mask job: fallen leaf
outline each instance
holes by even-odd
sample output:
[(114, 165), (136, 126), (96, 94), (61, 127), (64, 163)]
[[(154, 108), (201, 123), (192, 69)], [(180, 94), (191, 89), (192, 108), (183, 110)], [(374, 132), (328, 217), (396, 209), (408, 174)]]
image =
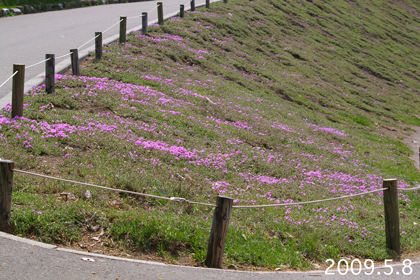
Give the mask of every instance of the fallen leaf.
[(246, 235), (244, 234), (242, 234), (242, 237), (247, 241)]

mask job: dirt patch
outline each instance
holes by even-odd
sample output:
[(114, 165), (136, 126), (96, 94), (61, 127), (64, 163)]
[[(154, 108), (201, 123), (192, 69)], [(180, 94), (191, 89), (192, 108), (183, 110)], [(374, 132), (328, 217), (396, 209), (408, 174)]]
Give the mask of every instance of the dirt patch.
[(64, 159), (62, 156), (46, 155), (41, 155), (43, 156), (38, 156), (40, 167), (44, 167), (45, 169), (44, 173), (48, 175), (59, 175), (60, 173), (59, 169), (63, 164), (64, 166)]
[(414, 153), (409, 156), (415, 166), (419, 168), (419, 160), (420, 138), (420, 127), (412, 126), (407, 126), (406, 128), (402, 127), (381, 126), (377, 128), (375, 132), (391, 138), (403, 143), (410, 147), (413, 152)]
[(412, 132), (408, 135), (402, 140), (403, 143), (409, 146), (414, 153), (410, 156), (410, 159), (412, 159), (416, 167), (419, 167), (419, 158), (420, 138), (420, 127), (410, 127), (416, 131), (414, 132)]

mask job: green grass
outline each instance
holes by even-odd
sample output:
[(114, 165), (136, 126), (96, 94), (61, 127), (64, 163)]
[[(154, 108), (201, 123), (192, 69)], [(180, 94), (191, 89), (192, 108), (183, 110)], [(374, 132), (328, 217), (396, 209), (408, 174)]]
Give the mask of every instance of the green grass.
[[(250, 1), (231, 0), (228, 4), (214, 3), (209, 11), (202, 9), (168, 21), (162, 26), (151, 26), (147, 35), (136, 32), (129, 35), (125, 45), (113, 44), (105, 46), (102, 61), (89, 57), (80, 77), (58, 75), (55, 94), (45, 95), (42, 87), (34, 88), (25, 98), (25, 119), (9, 121), (7, 107), (0, 117), (0, 157), (13, 160), (18, 168), (106, 186), (168, 197), (174, 196), (212, 204), (218, 194), (233, 197), (235, 205), (270, 204), (286, 202), (301, 202), (351, 194), (379, 188), (384, 178), (397, 178), (399, 187), (405, 188), (418, 183), (420, 174), (409, 157), (413, 151), (400, 141), (419, 126), (419, 65), (420, 5), (413, 1), (398, 2), (388, 1), (313, 1), (254, 0)], [(201, 265), (205, 257), (213, 209), (92, 189), (92, 199), (85, 199), (81, 187), (16, 174), (12, 219), (18, 234), (53, 243), (77, 247), (93, 234), (88, 229), (99, 225), (103, 230), (101, 251), (123, 251), (137, 258), (147, 255), (177, 263), (186, 257)], [(285, 268), (307, 269), (330, 258), (337, 260), (344, 256), (381, 260), (394, 257), (385, 247), (382, 193), (311, 205), (233, 210), (225, 252), (225, 264), (264, 269)], [(418, 192), (399, 192), (402, 253), (416, 252), (420, 249)], [(77, 199), (66, 201), (62, 199), (63, 193), (73, 193)]]

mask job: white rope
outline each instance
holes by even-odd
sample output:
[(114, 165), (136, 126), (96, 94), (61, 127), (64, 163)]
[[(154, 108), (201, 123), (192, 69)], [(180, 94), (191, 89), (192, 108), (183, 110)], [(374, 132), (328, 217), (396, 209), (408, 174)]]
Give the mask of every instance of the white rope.
[(144, 15), (136, 15), (138, 16), (127, 17), (127, 19), (132, 19), (141, 17)]
[(260, 208), (267, 207), (286, 206), (296, 205), (307, 204), (320, 203), (320, 202), (336, 200), (341, 199), (358, 196), (381, 191), (388, 189), (389, 188), (381, 188), (383, 189), (379, 189), (372, 191), (366, 192), (350, 195), (332, 198), (322, 200), (308, 201), (304, 202), (286, 203), (279, 204), (261, 205), (253, 205), (245, 206), (247, 205), (242, 206), (238, 205), (239, 206), (233, 206), (233, 208)]
[[(88, 186), (117, 192), (133, 194), (158, 199), (170, 200), (171, 201), (183, 203), (193, 204), (212, 207), (217, 207), (217, 205), (197, 202), (189, 201), (185, 198), (173, 197), (164, 197), (147, 194), (124, 190), (116, 189), (85, 183), (69, 180), (59, 178), (25, 171), (14, 169), (12, 170), (16, 172), (44, 178), (49, 179), (71, 183), (75, 184)], [(382, 188), (376, 190), (338, 197), (320, 200), (302, 202), (286, 203), (279, 204), (261, 205), (242, 205), (232, 206), (232, 208), (261, 208), (283, 206), (287, 206), (307, 204), (311, 204), (342, 199), (347, 198), (365, 195), (368, 194), (378, 192), (389, 189), (390, 188)], [(418, 186), (408, 189), (398, 189), (405, 191), (411, 191), (415, 190), (420, 189), (420, 185), (416, 185)], [(16, 70), (15, 74), (18, 72)]]
[(98, 34), (98, 35), (88, 41), (79, 47), (78, 49), (80, 49), (86, 45), (100, 36), (102, 34)]
[(16, 71), (4, 82), (0, 85), (0, 88), (5, 84), (18, 73), (18, 70)]
[(108, 31), (115, 26), (123, 21), (125, 19), (122, 19), (113, 25), (109, 27), (109, 28), (102, 32), (103, 33), (107, 32)]
[(161, 5), (158, 5), (149, 11), (147, 12), (149, 13), (153, 11), (159, 7)]
[(73, 52), (69, 52), (71, 53), (68, 53), (64, 55), (57, 57), (54, 59), (59, 59), (69, 55), (73, 54)]
[(216, 205), (209, 204), (189, 201), (184, 198), (173, 197), (167, 198), (169, 197), (164, 197), (147, 194), (124, 190), (110, 188), (96, 185), (68, 180), (50, 176), (19, 170), (15, 169), (13, 169), (14, 172), (21, 173), (29, 175), (36, 176), (44, 178), (49, 179), (66, 182), (81, 185), (88, 186), (113, 191), (123, 193), (133, 194), (157, 199), (161, 199), (178, 202), (185, 203), (200, 205), (212, 207), (216, 207)]
[(408, 189), (397, 189), (400, 190), (407, 191), (411, 191), (415, 190), (420, 189), (420, 185), (416, 185), (418, 186)]
[(27, 69), (40, 64), (45, 62), (51, 59), (52, 58), (49, 58), (44, 60), (29, 66), (26, 66), (25, 69)]

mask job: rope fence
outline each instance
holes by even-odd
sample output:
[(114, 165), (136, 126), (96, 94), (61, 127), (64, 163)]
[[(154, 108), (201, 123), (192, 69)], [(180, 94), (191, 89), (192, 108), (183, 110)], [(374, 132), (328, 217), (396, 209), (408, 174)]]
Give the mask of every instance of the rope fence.
[(50, 60), (50, 58), (49, 58), (47, 59), (46, 59), (37, 63), (33, 64), (29, 66), (26, 66), (25, 69), (28, 69), (35, 66)]
[[(120, 189), (116, 189), (97, 185), (93, 184), (64, 179), (36, 173), (15, 169), (12, 171), (19, 173), (43, 178), (53, 180), (86, 186), (118, 192), (132, 194), (147, 197), (158, 199), (168, 200), (172, 201), (199, 205), (203, 206), (216, 207), (216, 205), (212, 204), (190, 201), (184, 198), (176, 197), (165, 197), (130, 191)], [(336, 200), (354, 197), (361, 196), (382, 191), (389, 189), (390, 188), (382, 188), (375, 190), (337, 197), (318, 200), (301, 202), (285, 203), (278, 204), (260, 205), (240, 205), (232, 206), (232, 208), (264, 208), (268, 207), (289, 206), (298, 205), (319, 203)], [(410, 191), (420, 189), (420, 185), (417, 185), (416, 187), (408, 189), (400, 189), (398, 190)]]
[[(147, 33), (147, 26), (143, 26), (143, 25), (147, 25), (147, 14), (154, 11), (154, 10), (158, 9), (158, 20), (159, 24), (163, 24), (163, 3), (158, 2), (156, 6), (147, 12), (140, 15), (135, 16), (131, 17), (126, 17), (126, 19), (131, 19), (143, 17), (142, 29), (143, 33)], [(56, 57), (55, 56), (53, 67), (54, 69), (55, 65), (55, 60), (63, 58), (70, 55), (72, 62), (72, 68), (78, 68), (78, 60), (76, 64), (74, 60), (78, 59), (78, 55), (74, 55), (74, 50), (78, 50), (84, 47), (91, 42), (101, 37), (100, 33), (93, 38), (89, 40), (76, 49), (75, 49), (69, 53)], [(191, 3), (191, 11), (195, 11), (195, 0), (190, 0), (181, 5), (180, 12), (179, 11), (180, 17), (184, 16), (184, 6)], [(28, 69), (37, 66), (37, 65), (51, 61), (51, 57), (46, 59), (38, 62), (23, 68)], [(103, 31), (101, 32), (103, 33), (107, 32), (111, 29), (117, 25), (122, 23), (125, 19), (120, 19), (120, 20)], [(12, 78), (18, 73), (16, 71), (12, 76), (5, 80), (0, 86), (0, 88), (3, 86)], [(206, 0), (206, 6), (209, 7), (208, 3), (218, 2), (222, 0)], [(126, 20), (124, 26), (120, 26), (120, 29), (124, 28), (125, 31)], [(174, 8), (176, 6), (167, 5), (165, 6)], [(73, 71), (73, 75), (77, 75), (77, 71)], [(121, 37), (121, 31), (120, 34), (120, 42), (123, 41)], [(99, 58), (102, 56), (98, 55), (95, 57)], [(228, 1), (223, 0), (224, 4)], [(95, 44), (96, 47), (99, 44)], [(24, 83), (24, 77), (22, 82)], [(204, 5), (203, 3), (199, 5)], [(143, 20), (146, 19), (146, 21)]]
[[(221, 268), (228, 227), (232, 208), (240, 209), (263, 208), (269, 207), (288, 206), (311, 204), (319, 203), (343, 199), (356, 197), (383, 191), (383, 200), (385, 216), (385, 229), (386, 247), (399, 255), (401, 254), (399, 218), (398, 199), (398, 191), (412, 191), (420, 189), (420, 184), (410, 188), (398, 189), (397, 183), (397, 179), (387, 179), (383, 180), (383, 187), (379, 189), (343, 196), (310, 201), (285, 203), (262, 205), (237, 205), (233, 206), (233, 199), (228, 197), (221, 196), (217, 196), (216, 200), (216, 204), (211, 204), (191, 201), (181, 197), (167, 197), (125, 190), (117, 189), (50, 176), (27, 171), (20, 170), (14, 168), (14, 162), (0, 159), (0, 192), (10, 196), (0, 202), (0, 211), (10, 214), (0, 216), (0, 227), (4, 224), (8, 225), (10, 221), (11, 201), (11, 191), (7, 192), (7, 190), (13, 190), (13, 177), (14, 173), (18, 173), (58, 181), (122, 193), (132, 194), (155, 199), (161, 199), (174, 202), (198, 205), (215, 208), (205, 264), (210, 267)], [(5, 221), (3, 217), (8, 217)]]
[[(108, 190), (116, 192), (132, 194), (151, 198), (167, 200), (184, 203), (193, 204), (204, 206), (213, 207), (217, 207), (217, 205), (205, 203), (190, 201), (184, 198), (176, 197), (165, 197), (130, 191), (120, 189), (116, 189), (83, 182), (74, 181), (31, 172), (15, 169), (12, 170), (15, 172), (20, 173), (52, 180), (60, 181), (75, 184)], [(311, 204), (319, 203), (355, 197), (379, 192), (390, 189), (388, 188), (381, 188), (375, 190), (337, 197), (329, 198), (318, 200), (300, 202), (282, 203), (278, 204), (258, 205), (237, 205), (231, 207), (233, 208), (263, 208), (283, 206), (289, 206)], [(412, 191), (420, 189), (420, 185), (408, 189), (406, 188), (401, 188), (397, 190), (404, 191)]]

